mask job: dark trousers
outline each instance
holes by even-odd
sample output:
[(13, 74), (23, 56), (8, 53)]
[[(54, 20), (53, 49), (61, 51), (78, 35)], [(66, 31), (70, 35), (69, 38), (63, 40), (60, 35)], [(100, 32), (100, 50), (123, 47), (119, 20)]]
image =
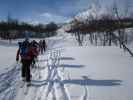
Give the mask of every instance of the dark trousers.
[(41, 49), (41, 54), (43, 54), (43, 46)]
[(32, 56), (31, 65), (32, 68), (36, 67), (35, 66), (36, 60), (35, 62), (36, 56)]
[(46, 47), (44, 45), (43, 49), (44, 53), (46, 51)]
[(31, 81), (30, 76), (30, 70), (31, 60), (25, 60), (23, 59), (21, 60), (22, 64), (21, 76), (24, 78), (26, 78), (26, 82), (30, 82)]

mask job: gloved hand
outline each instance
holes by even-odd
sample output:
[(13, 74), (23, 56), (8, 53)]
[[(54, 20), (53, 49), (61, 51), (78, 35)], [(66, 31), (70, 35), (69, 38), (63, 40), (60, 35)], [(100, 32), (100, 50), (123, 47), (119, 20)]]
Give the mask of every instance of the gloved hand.
[(19, 60), (19, 58), (16, 58), (17, 63)]

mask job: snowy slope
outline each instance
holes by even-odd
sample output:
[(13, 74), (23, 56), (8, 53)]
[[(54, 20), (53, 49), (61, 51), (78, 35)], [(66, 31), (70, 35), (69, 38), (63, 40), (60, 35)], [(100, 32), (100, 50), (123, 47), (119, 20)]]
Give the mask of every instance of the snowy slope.
[(129, 55), (125, 55), (119, 48), (113, 47), (104, 47), (106, 48), (100, 47), (86, 47), (82, 48), (76, 47), (78, 48), (67, 48), (66, 52), (64, 54), (65, 58), (66, 57), (72, 58), (70, 60), (66, 60), (64, 61), (62, 66), (66, 67), (65, 68), (65, 72), (69, 73), (69, 75), (70, 79), (65, 81), (65, 83), (70, 85), (69, 89), (71, 96), (73, 99), (71, 100), (76, 100), (81, 96), (85, 95), (87, 93), (88, 96), (87, 99), (80, 99), (83, 100), (128, 100), (132, 100), (132, 93), (133, 85), (132, 87), (133, 82), (130, 77), (133, 72), (132, 69), (133, 62), (131, 57)]
[[(119, 100), (117, 99), (123, 100), (127, 99), (128, 100), (132, 100), (132, 93), (133, 85), (132, 87), (133, 82), (130, 76), (132, 75), (133, 71), (132, 67), (133, 63), (132, 59), (129, 54), (125, 52), (117, 47), (111, 46), (113, 47), (95, 47), (91, 46), (87, 47), (80, 47), (72, 46), (70, 42), (69, 46), (64, 45), (64, 52), (62, 53), (61, 68), (64, 71), (65, 75), (64, 73), (65, 80), (63, 81), (68, 90), (70, 95), (69, 95), (71, 100)], [(69, 36), (66, 36), (65, 41), (58, 43), (66, 44), (66, 41), (68, 44), (70, 40), (71, 40)], [(58, 44), (54, 44), (58, 47)]]
[(15, 52), (13, 51), (16, 51), (16, 47), (4, 46), (0, 46), (0, 72), (5, 70), (11, 66), (15, 60), (14, 58)]
[[(0, 100), (132, 100), (133, 96), (132, 97), (133, 87), (133, 81), (130, 76), (132, 75), (133, 71), (133, 58), (127, 53), (117, 47), (112, 46), (108, 47), (96, 46), (98, 47), (90, 46), (78, 47), (76, 42), (74, 38), (70, 34), (66, 34), (62, 29), (57, 32), (60, 33), (56, 37), (52, 37), (47, 39), (46, 40), (48, 46), (47, 50), (45, 54), (38, 57), (38, 61), (36, 64), (37, 68), (32, 69), (31, 74), (32, 72), (32, 85), (27, 91), (27, 95), (23, 94), (26, 90), (25, 86), (22, 88), (20, 88), (21, 81), (20, 80), (20, 70), (21, 64), (15, 64), (14, 57), (16, 50), (16, 46), (6, 47), (1, 46), (0, 50), (2, 51), (1, 56), (4, 52), (8, 51), (9, 55), (10, 56), (6, 55), (5, 58), (1, 57), (0, 64), (5, 65), (7, 61), (6, 59), (7, 57), (9, 62), (8, 71), (2, 72), (5, 67), (3, 67), (0, 71), (1, 72), (0, 77), (1, 82), (0, 85), (1, 89), (0, 90)], [(3, 83), (9, 83), (8, 86)], [(9, 98), (5, 97), (5, 93)], [(7, 82), (3, 79), (9, 80)]]

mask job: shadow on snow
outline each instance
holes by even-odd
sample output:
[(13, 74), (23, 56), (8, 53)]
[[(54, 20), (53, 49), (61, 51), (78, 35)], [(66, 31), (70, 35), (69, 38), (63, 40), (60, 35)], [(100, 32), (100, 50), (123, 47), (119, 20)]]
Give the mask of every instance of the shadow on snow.
[(66, 84), (73, 84), (78, 85), (82, 85), (86, 86), (84, 85), (97, 86), (112, 86), (121, 85), (121, 82), (123, 81), (119, 80), (101, 80), (87, 79), (83, 80), (85, 79), (72, 79), (70, 80), (64, 80), (63, 83)]
[[(61, 57), (58, 59), (63, 60), (76, 60), (74, 58), (70, 57)], [(46, 59), (42, 59), (37, 62), (46, 62), (48, 60)]]
[(40, 87), (45, 85), (49, 82), (56, 83), (71, 84), (78, 85), (88, 86), (86, 85), (91, 86), (116, 86), (121, 85), (121, 82), (123, 81), (119, 80), (112, 80), (114, 79), (110, 80), (102, 80), (88, 79), (72, 79), (70, 80), (66, 80), (60, 81), (56, 80), (48, 81), (45, 80), (41, 81), (37, 81), (33, 80), (32, 83), (32, 85), (36, 87)]
[(61, 64), (60, 67), (69, 68), (81, 68), (86, 66), (83, 65), (73, 65), (65, 64)]

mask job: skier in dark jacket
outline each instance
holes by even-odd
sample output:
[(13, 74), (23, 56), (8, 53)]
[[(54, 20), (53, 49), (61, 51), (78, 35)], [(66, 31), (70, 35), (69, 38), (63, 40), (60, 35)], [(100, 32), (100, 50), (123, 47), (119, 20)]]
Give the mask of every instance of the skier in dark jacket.
[(19, 45), (19, 49), (17, 50), (16, 61), (19, 61), (19, 55), (21, 58), (22, 67), (21, 72), (22, 80), (27, 82), (27, 86), (29, 86), (31, 81), (30, 68), (31, 63), (32, 61), (32, 57), (34, 53), (33, 52), (32, 47), (31, 49), (30, 44), (28, 40), (27, 39), (23, 42), (20, 42)]
[(42, 42), (43, 50), (44, 53), (46, 50), (47, 44), (46, 46), (46, 41), (44, 39)]
[(31, 47), (33, 52), (32, 61), (32, 68), (35, 67), (35, 62), (37, 58), (37, 57), (39, 54), (39, 44), (34, 40), (33, 40), (30, 45), (30, 47)]
[(39, 42), (40, 53), (43, 54), (43, 41), (41, 39)]

